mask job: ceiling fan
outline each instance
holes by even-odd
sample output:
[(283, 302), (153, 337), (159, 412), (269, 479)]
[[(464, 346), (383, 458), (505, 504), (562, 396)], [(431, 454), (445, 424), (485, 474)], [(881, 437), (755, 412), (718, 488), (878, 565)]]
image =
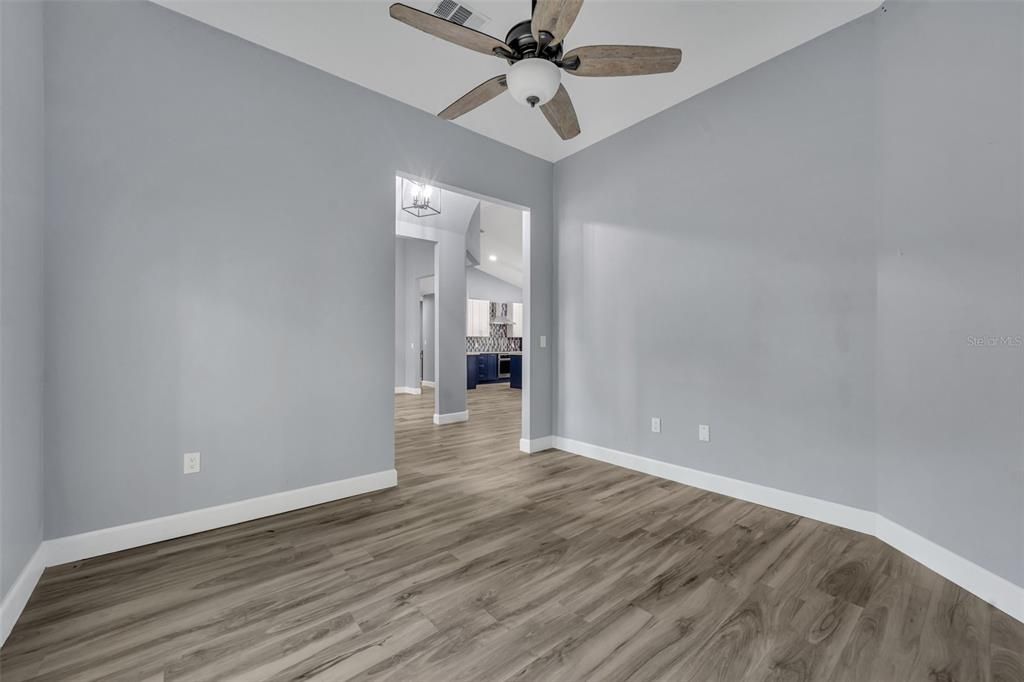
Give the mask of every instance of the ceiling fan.
[(466, 48), (507, 61), (510, 66), (506, 74), (496, 76), (475, 87), (438, 114), (441, 118), (452, 120), (491, 100), (507, 89), (517, 101), (532, 107), (539, 106), (546, 119), (564, 141), (580, 134), (580, 126), (570, 96), (561, 81), (561, 72), (587, 77), (630, 76), (673, 72), (681, 62), (681, 51), (675, 48), (617, 45), (595, 45), (576, 48), (564, 54), (562, 43), (582, 7), (583, 0), (533, 0), (532, 18), (518, 23), (510, 29), (504, 41), (462, 25), (399, 3), (390, 6), (390, 16), (417, 29)]

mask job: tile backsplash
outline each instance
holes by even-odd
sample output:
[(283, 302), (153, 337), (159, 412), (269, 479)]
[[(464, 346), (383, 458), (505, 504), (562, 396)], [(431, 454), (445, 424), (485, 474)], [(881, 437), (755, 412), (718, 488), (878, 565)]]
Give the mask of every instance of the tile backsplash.
[[(518, 352), (522, 350), (522, 339), (518, 337), (512, 337), (508, 336), (512, 329), (512, 324), (490, 324), (490, 337), (466, 337), (467, 352), (474, 353), (491, 353)], [(490, 302), (490, 319), (500, 318), (511, 319), (512, 314), (511, 305), (507, 303)]]

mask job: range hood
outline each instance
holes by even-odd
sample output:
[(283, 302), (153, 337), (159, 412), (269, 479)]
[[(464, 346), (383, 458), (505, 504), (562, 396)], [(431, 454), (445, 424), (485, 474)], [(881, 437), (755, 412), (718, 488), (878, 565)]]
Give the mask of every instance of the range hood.
[(514, 322), (511, 316), (512, 308), (512, 304), (508, 303), (492, 303), (493, 316), (490, 321), (490, 324), (495, 325), (513, 325)]

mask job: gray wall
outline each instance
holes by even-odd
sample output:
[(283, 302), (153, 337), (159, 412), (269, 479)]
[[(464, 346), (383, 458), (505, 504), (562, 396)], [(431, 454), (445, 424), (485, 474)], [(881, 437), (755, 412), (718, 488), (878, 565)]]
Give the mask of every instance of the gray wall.
[[(881, 11), (838, 29), (556, 164), (558, 321), (557, 432), (567, 437), (880, 512), (886, 517), (1019, 584), (1024, 584), (1024, 347), (972, 348), (969, 335), (1024, 335), (1022, 213), (1022, 8), (1014, 3), (890, 3)], [(699, 423), (711, 424), (711, 444), (697, 442)], [(662, 434), (649, 433), (650, 416), (663, 418)]]
[[(46, 536), (61, 536), (387, 469), (393, 466), (392, 385), (382, 372), (394, 362), (384, 339), (394, 336), (394, 172), (404, 171), (532, 207), (537, 251), (552, 251), (551, 165), (162, 8), (141, 2), (52, 4), (46, 6), (48, 261), (46, 360)], [(543, 353), (533, 363), (535, 435), (550, 434), (550, 355)], [(538, 333), (550, 333), (551, 260), (532, 271), (541, 302), (533, 308)], [(182, 452), (202, 450), (203, 472), (182, 476)]]
[(396, 376), (396, 386), (415, 388), (420, 387), (420, 360), (419, 356), (422, 344), (419, 278), (433, 274), (434, 256), (434, 242), (418, 239), (396, 238), (396, 249), (401, 249), (403, 259), (400, 267), (396, 260), (396, 270), (400, 270), (398, 278), (401, 289), (400, 299), (397, 303), (398, 314), (402, 319), (396, 323), (396, 348), (400, 355), (396, 360), (396, 365), (400, 363), (402, 372)]
[(0, 599), (7, 592), (43, 539), (42, 477), (43, 325), (43, 222), (44, 218), (43, 39), (42, 5), (34, 3), (0, 2), (0, 175), (0, 405)]
[(423, 380), (433, 382), (435, 381), (434, 365), (435, 355), (435, 345), (434, 341), (435, 325), (434, 319), (435, 313), (435, 298), (433, 294), (423, 295), (421, 309), (422, 313), (421, 322), (423, 361)]
[(467, 297), (481, 299), (497, 302), (523, 302), (523, 294), (522, 289), (516, 286), (473, 267), (469, 267), (466, 272), (467, 280)]
[(481, 205), (478, 201), (466, 229), (466, 244), (467, 260), (469, 264), (479, 264), (481, 260)]
[[(878, 337), (877, 413), (879, 510), (887, 517), (1017, 583), (1024, 586), (1024, 209), (1024, 5), (1018, 2), (892, 3), (879, 22), (879, 149), (880, 218), (877, 247)], [(1015, 345), (974, 345), (971, 337), (1016, 336)], [(951, 52), (951, 43), (970, 47)]]
[(394, 291), (395, 328), (394, 341), (394, 375), (396, 388), (404, 386), (406, 358), (405, 356), (406, 340), (405, 311), (406, 283), (406, 248), (408, 241), (401, 238), (395, 238), (395, 268)]
[(465, 243), (462, 239), (440, 238), (434, 249), (434, 273), (435, 310), (434, 323), (436, 388), (435, 393), (435, 415), (452, 415), (466, 411), (466, 361), (465, 354), (466, 308)]
[[(874, 507), (873, 396), (874, 282), (872, 216), (872, 131), (865, 127), (873, 88), (872, 23), (860, 21), (759, 67), (556, 164), (559, 336), (557, 409), (559, 435), (690, 467), (862, 507)], [(711, 443), (698, 443), (697, 432), (700, 423), (711, 425)], [(662, 418), (662, 433), (650, 433), (651, 416)]]

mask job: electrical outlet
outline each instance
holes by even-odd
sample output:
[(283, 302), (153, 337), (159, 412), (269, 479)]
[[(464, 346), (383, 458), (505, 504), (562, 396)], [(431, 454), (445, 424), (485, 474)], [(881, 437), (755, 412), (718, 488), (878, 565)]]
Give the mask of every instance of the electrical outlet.
[(184, 474), (198, 473), (200, 470), (201, 456), (200, 452), (184, 453)]
[(701, 424), (699, 427), (699, 441), (704, 442), (710, 442), (710, 429), (709, 425)]
[(661, 419), (658, 417), (651, 417), (651, 431), (654, 433), (661, 433)]

